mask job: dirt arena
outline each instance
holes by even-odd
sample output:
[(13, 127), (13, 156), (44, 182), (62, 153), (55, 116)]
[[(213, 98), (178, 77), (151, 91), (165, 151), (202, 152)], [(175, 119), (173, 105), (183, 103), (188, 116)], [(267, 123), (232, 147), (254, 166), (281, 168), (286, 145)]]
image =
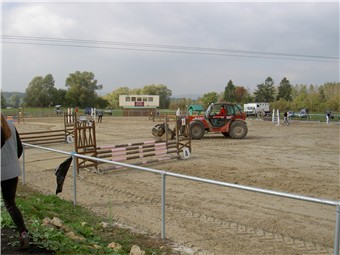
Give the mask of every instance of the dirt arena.
[[(180, 179), (167, 176), (166, 181), (166, 237), (183, 246), (182, 249), (188, 253), (221, 255), (230, 254), (333, 254), (336, 208), (334, 207), (256, 193)], [(339, 124), (334, 122), (329, 125), (322, 123), (293, 121), (290, 126), (277, 126), (268, 121), (256, 120), (247, 120), (249, 131), (246, 139), (238, 140), (226, 138), (220, 134), (206, 134), (203, 139), (192, 141), (192, 154), (189, 159), (153, 164), (151, 168), (248, 186), (331, 200), (340, 200), (339, 185)], [(161, 175), (130, 169), (121, 169), (102, 174), (82, 170), (77, 179), (77, 202), (100, 214), (104, 214), (121, 223), (151, 234), (160, 236), (161, 226)], [(155, 123), (143, 117), (110, 117), (104, 116), (103, 123), (96, 123), (97, 145), (111, 145), (154, 140), (151, 131)], [(32, 149), (26, 149), (26, 181), (28, 185), (48, 194), (55, 193), (56, 185), (54, 169), (68, 156), (61, 154)], [(15, 123), (20, 132), (43, 130), (62, 129), (64, 124), (62, 116), (52, 118), (26, 118), (24, 123)], [(71, 170), (65, 182), (63, 192), (57, 195), (68, 200), (73, 200), (73, 179)], [(70, 144), (54, 144), (47, 147), (70, 152), (74, 150)]]

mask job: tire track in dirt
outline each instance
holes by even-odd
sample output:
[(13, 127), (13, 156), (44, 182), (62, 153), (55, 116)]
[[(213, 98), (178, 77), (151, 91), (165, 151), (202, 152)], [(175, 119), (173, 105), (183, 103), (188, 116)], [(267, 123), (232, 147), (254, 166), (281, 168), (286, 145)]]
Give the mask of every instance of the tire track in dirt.
[[(333, 254), (333, 248), (324, 246), (324, 245), (310, 241), (300, 239), (276, 232), (272, 232), (258, 227), (254, 227), (240, 223), (217, 218), (217, 217), (200, 213), (196, 211), (185, 209), (181, 206), (174, 203), (170, 204), (166, 203), (166, 217), (175, 217), (179, 215), (186, 220), (193, 220), (197, 224), (213, 224), (215, 231), (222, 232), (226, 231), (230, 234), (248, 238), (253, 238), (269, 244), (273, 242), (280, 243), (300, 253), (297, 254), (303, 254), (307, 255), (311, 254), (324, 255)], [(114, 188), (104, 184), (95, 183), (88, 180), (82, 180), (82, 181), (100, 188), (125, 197), (124, 203), (142, 203), (147, 204), (153, 207), (158, 207), (160, 211), (161, 205), (160, 198), (152, 195), (145, 196), (138, 192), (133, 192), (114, 187)], [(118, 219), (122, 215), (115, 215)], [(188, 245), (191, 246), (190, 242)]]

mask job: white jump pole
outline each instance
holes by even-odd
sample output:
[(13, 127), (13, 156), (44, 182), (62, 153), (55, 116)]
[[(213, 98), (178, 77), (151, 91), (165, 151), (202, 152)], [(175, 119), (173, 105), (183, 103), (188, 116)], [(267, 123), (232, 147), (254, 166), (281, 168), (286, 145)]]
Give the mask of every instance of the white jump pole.
[(70, 118), (72, 123), (74, 122), (74, 116), (73, 118), (74, 114), (73, 116), (74, 109), (72, 107), (71, 110), (71, 114)]
[(277, 109), (277, 126), (280, 126), (280, 118), (279, 109)]
[(272, 118), (272, 123), (275, 123), (275, 109), (273, 109)]
[(94, 121), (96, 118), (96, 108), (91, 108), (91, 115)]
[(70, 123), (70, 108), (68, 108), (67, 115), (67, 122)]

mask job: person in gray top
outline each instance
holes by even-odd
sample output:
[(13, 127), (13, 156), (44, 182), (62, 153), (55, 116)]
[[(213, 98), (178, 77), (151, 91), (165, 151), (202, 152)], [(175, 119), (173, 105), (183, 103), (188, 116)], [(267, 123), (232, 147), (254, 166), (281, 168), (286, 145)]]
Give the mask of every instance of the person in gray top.
[(19, 239), (20, 243), (20, 248), (25, 249), (29, 247), (30, 237), (23, 218), (22, 214), (20, 210), (17, 206), (15, 200), (18, 181), (18, 177), (20, 174), (20, 164), (19, 159), (23, 151), (23, 147), (18, 133), (14, 125), (6, 120), (3, 114), (1, 114), (1, 185), (2, 197), (6, 208), (10, 215), (18, 230), (20, 235)]

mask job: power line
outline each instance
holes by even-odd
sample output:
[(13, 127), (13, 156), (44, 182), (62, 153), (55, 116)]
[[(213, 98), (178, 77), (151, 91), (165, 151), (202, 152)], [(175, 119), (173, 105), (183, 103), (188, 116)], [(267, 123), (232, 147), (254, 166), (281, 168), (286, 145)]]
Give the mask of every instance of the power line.
[(91, 48), (106, 49), (119, 50), (142, 51), (156, 52), (173, 53), (191, 54), (238, 57), (257, 58), (272, 59), (295, 60), (307, 61), (328, 62), (339, 62), (339, 57), (312, 55), (270, 52), (252, 51), (246, 51), (226, 49), (197, 47), (173, 45), (152, 44), (140, 43), (123, 42), (101, 41), (78, 39), (55, 38), (43, 37), (15, 36), (16, 35), (2, 35), (3, 43), (13, 44), (34, 45), (56, 46), (63, 47)]

